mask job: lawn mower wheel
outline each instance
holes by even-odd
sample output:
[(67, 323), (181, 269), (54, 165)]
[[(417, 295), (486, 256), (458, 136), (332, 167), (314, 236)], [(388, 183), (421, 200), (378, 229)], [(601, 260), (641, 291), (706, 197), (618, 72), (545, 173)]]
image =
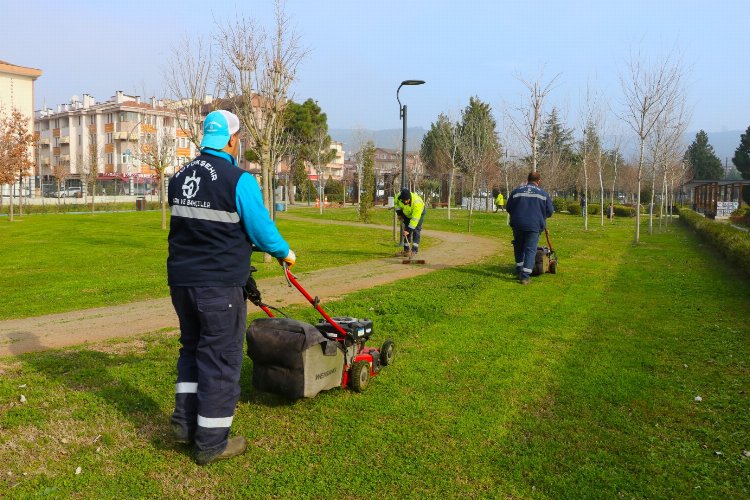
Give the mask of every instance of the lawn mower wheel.
[(370, 364), (366, 361), (358, 361), (352, 366), (351, 371), (350, 383), (353, 390), (357, 392), (362, 392), (368, 387), (370, 376)]
[(387, 366), (393, 363), (395, 353), (395, 346), (393, 340), (386, 340), (383, 344), (380, 350), (380, 361), (383, 366)]

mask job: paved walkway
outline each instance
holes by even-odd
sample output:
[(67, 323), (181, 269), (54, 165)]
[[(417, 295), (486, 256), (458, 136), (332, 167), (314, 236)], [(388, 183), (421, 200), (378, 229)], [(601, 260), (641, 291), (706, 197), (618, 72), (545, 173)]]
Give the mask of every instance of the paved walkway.
[[(5, 356), (100, 341), (106, 339), (132, 336), (167, 328), (174, 329), (179, 327), (169, 297), (112, 306), (0, 322), (0, 356)], [(442, 269), (480, 261), (499, 252), (501, 247), (498, 241), (472, 235), (437, 231), (425, 229), (423, 235), (433, 240), (429, 248), (420, 251), (419, 258), (428, 261), (425, 265), (404, 265), (401, 258), (385, 258), (310, 272), (295, 274), (302, 286), (312, 294), (320, 297), (324, 308), (326, 303), (355, 291)], [(290, 289), (280, 269), (278, 277), (259, 280), (258, 284), (265, 302), (276, 307), (306, 303), (305, 298), (295, 289)], [(391, 231), (391, 227), (318, 220), (285, 215), (284, 219), (303, 220), (311, 223), (357, 225), (371, 228), (376, 227)]]

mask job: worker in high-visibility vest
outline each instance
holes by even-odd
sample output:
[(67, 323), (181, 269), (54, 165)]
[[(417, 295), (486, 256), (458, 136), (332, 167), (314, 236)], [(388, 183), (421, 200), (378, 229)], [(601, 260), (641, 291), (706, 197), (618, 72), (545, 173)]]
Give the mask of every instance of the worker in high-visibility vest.
[[(394, 203), (396, 213), (404, 224), (404, 252), (418, 253), (419, 245), (421, 238), (421, 231), (426, 211), (424, 200), (416, 193), (411, 192), (409, 189), (403, 188)], [(411, 239), (411, 249), (408, 246)]]
[(499, 192), (495, 200), (496, 211), (498, 211), (503, 212), (504, 210), (505, 201), (502, 192)]

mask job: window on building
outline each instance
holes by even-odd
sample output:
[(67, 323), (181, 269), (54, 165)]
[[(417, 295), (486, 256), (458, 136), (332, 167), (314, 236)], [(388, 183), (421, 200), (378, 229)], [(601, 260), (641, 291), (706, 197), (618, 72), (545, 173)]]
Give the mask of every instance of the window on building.
[(106, 116), (106, 123), (113, 123), (113, 115), (112, 113), (108, 113)]
[(78, 134), (77, 139), (77, 144), (80, 146), (82, 143), (82, 135), (80, 134)]
[(113, 135), (112, 133), (107, 133), (106, 139), (107, 137), (107, 144), (112, 143)]
[(95, 125), (96, 123), (96, 116), (97, 115), (93, 114), (89, 116), (89, 120), (88, 121), (89, 125)]
[(139, 121), (139, 113), (130, 111), (126, 111), (128, 112), (120, 112), (118, 118), (120, 122), (132, 122), (134, 123)]
[(107, 156), (107, 164), (113, 164), (113, 161), (114, 157), (113, 153), (108, 153)]

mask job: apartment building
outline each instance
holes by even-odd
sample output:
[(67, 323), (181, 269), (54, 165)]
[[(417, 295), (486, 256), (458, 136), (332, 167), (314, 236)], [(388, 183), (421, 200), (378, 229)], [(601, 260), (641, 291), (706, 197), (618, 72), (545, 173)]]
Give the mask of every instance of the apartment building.
[(152, 98), (144, 103), (139, 96), (132, 96), (119, 91), (107, 101), (98, 103), (92, 96), (85, 93), (81, 99), (74, 95), (69, 103), (60, 105), (55, 109), (47, 108), (36, 112), (35, 130), (38, 140), (37, 157), (38, 173), (46, 189), (52, 189), (63, 179), (67, 185), (80, 185), (84, 179), (96, 172), (98, 182), (118, 181), (119, 194), (143, 194), (147, 189), (155, 187), (155, 172), (152, 166), (155, 148), (159, 144), (170, 144), (169, 151), (163, 156), (170, 161), (164, 175), (171, 176), (177, 168), (195, 156), (196, 149), (176, 119), (174, 110), (163, 101)]
[[(401, 154), (401, 150), (383, 148), (377, 147), (374, 153), (374, 172), (377, 188), (376, 193), (376, 201), (382, 197), (387, 197), (398, 191), (401, 184), (401, 173), (402, 169)], [(424, 172), (419, 153), (407, 151), (406, 158), (406, 164), (407, 178), (413, 183), (422, 178)]]
[[(28, 118), (28, 132), (33, 131), (34, 101), (34, 82), (43, 73), (38, 69), (14, 65), (4, 61), (0, 61), (0, 107), (8, 116), (15, 108)], [(18, 194), (19, 185), (13, 186), (0, 186), (0, 188), (6, 190), (2, 194), (9, 195), (12, 188)], [(29, 155), (33, 157), (33, 151), (29, 150)]]

